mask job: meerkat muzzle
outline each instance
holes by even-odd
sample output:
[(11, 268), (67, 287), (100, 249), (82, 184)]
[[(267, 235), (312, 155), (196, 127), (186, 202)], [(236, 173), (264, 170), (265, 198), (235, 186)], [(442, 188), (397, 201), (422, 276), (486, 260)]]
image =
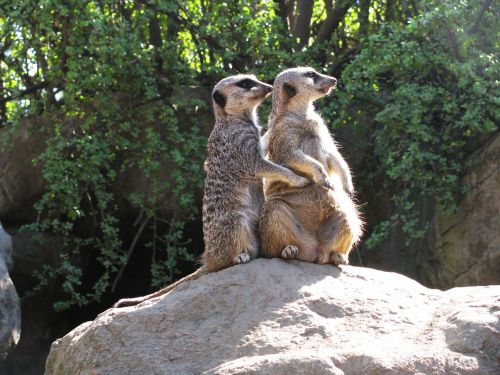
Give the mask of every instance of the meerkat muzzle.
[(273, 86), (272, 85), (264, 84), (263, 83), (263, 88), (266, 96), (267, 96), (272, 92), (273, 88)]
[(337, 79), (333, 77), (324, 75), (322, 75), (321, 80), (320, 87), (319, 91), (327, 95), (336, 87), (337, 83)]
[(257, 88), (256, 86), (255, 95), (255, 96), (259, 98), (266, 97), (272, 92), (272, 86), (264, 83), (261, 83)]

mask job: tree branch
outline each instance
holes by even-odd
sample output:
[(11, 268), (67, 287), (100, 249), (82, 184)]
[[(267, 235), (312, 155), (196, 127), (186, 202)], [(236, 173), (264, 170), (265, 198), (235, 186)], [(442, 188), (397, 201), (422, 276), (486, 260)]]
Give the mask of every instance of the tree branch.
[(8, 96), (6, 97), (0, 98), (0, 104), (6, 103), (10, 101), (19, 99), (25, 96), (33, 93), (42, 89), (48, 88), (51, 84), (47, 81), (46, 81), (39, 83), (32, 86), (20, 92), (15, 95)]
[(338, 27), (340, 23), (346, 15), (348, 10), (355, 4), (355, 0), (341, 0), (336, 2), (336, 4), (334, 8), (323, 23), (319, 31), (314, 43), (315, 45), (320, 44), (330, 39), (330, 38), (333, 33)]
[[(132, 242), (127, 252), (127, 260), (129, 260), (137, 243), (143, 232), (146, 226), (149, 222), (151, 220), (152, 216), (147, 216), (143, 221), (140, 227), (137, 232), (136, 232)], [(111, 292), (115, 291), (118, 283), (122, 277), (125, 269), (128, 263), (128, 262), (121, 267), (112, 285)]]

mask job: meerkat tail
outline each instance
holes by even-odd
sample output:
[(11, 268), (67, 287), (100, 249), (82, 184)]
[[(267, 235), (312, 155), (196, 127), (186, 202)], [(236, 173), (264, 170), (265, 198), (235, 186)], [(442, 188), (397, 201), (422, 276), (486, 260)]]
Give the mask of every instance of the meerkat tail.
[(195, 280), (204, 275), (208, 273), (208, 271), (206, 267), (203, 266), (194, 272), (160, 290), (150, 294), (144, 296), (133, 298), (129, 298), (121, 299), (113, 305), (113, 308), (119, 308), (123, 307), (134, 306), (138, 304), (153, 298), (159, 297), (168, 293), (182, 283), (187, 282), (185, 281)]

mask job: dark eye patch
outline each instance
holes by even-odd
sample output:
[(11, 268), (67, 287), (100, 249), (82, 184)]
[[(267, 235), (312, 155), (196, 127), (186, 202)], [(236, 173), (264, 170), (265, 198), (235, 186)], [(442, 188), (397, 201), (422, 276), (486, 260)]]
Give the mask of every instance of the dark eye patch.
[(312, 71), (305, 73), (305, 75), (306, 77), (311, 78), (316, 82), (316, 80), (317, 80), (319, 76), (316, 72)]
[(244, 79), (240, 81), (235, 84), (239, 87), (247, 90), (252, 88), (252, 87), (256, 86), (256, 82), (250, 79)]

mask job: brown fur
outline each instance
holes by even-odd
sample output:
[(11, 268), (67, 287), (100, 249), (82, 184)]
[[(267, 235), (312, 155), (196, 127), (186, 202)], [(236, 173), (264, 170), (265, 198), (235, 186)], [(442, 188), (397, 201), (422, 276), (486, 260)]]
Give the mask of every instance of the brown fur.
[(265, 137), (265, 143), (271, 160), (292, 170), (299, 175), (312, 178), (318, 184), (302, 188), (292, 187), (281, 181), (266, 181), (265, 201), (261, 215), (259, 227), (262, 244), (262, 254), (266, 257), (296, 258), (304, 261), (320, 263), (347, 264), (349, 253), (362, 234), (362, 224), (355, 205), (350, 196), (353, 192), (352, 180), (347, 164), (340, 154), (325, 124), (312, 105), (313, 101), (327, 94), (337, 81), (333, 78), (319, 74), (311, 68), (297, 68), (284, 71), (276, 78), (273, 89), (273, 106), (269, 122), (269, 130)]

